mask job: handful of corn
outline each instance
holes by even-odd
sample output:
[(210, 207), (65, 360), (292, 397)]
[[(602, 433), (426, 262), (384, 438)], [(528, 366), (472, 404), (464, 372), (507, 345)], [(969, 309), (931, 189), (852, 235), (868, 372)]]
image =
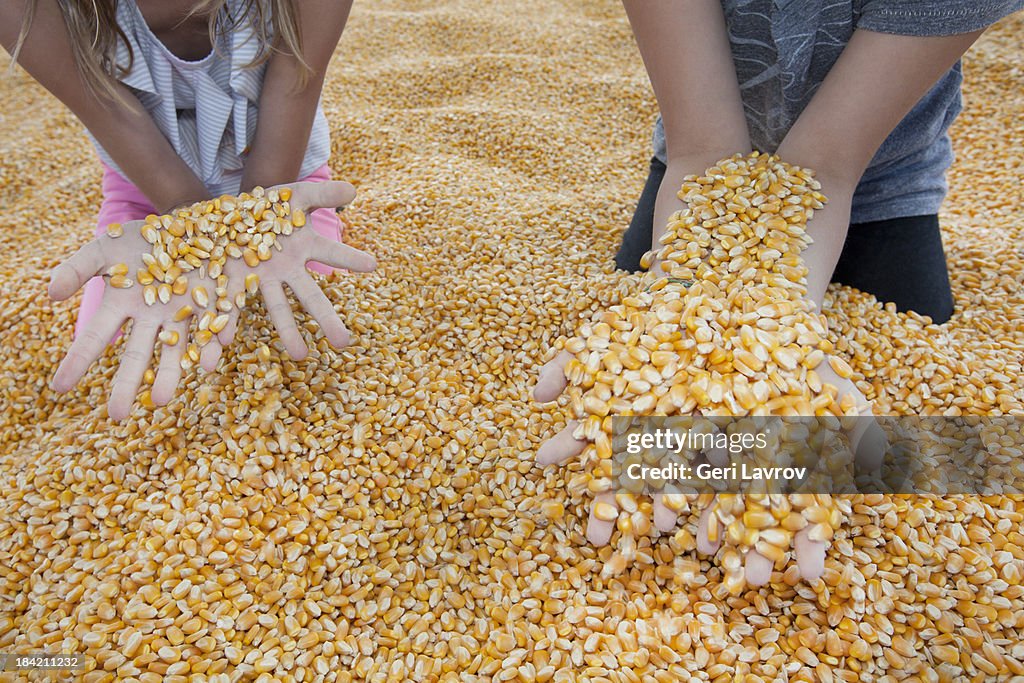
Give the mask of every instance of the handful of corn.
[[(129, 265), (122, 263), (113, 266), (107, 274), (110, 285), (119, 288), (129, 288), (140, 284), (146, 305), (169, 304), (173, 296), (191, 294), (191, 303), (183, 304), (173, 316), (178, 323), (195, 313), (199, 316), (194, 341), (182, 358), (182, 366), (187, 368), (199, 360), (199, 348), (209, 343), (228, 324), (230, 311), (244, 307), (247, 294), (255, 294), (259, 283), (259, 277), (252, 272), (245, 276), (244, 287), (231, 288), (225, 268), (229, 259), (241, 259), (252, 269), (271, 258), (275, 249), (281, 251), (278, 237), (289, 235), (306, 224), (305, 212), (290, 206), (291, 188), (255, 188), (250, 192), (201, 201), (160, 216), (148, 215), (139, 229), (143, 238), (151, 247), (150, 252), (142, 254), (142, 267), (138, 268), (132, 280)], [(160, 342), (172, 346), (178, 343), (178, 333), (165, 330), (160, 335)], [(200, 281), (210, 280), (213, 291), (212, 295), (203, 284), (191, 284), (187, 273), (197, 272)], [(110, 224), (106, 233), (113, 238), (121, 237), (124, 228), (119, 224)], [(233, 290), (239, 291), (232, 300), (228, 293)]]
[[(643, 267), (658, 263), (641, 281), (643, 290), (586, 323), (564, 347), (573, 357), (565, 368), (573, 414), (581, 421), (575, 437), (590, 441), (582, 456), (592, 494), (612, 491), (616, 445), (611, 416), (690, 415), (696, 411), (703, 416), (816, 416), (836, 421), (836, 428), (859, 411), (855, 400), (821, 379), (817, 369), (827, 361), (838, 376), (849, 379), (853, 370), (842, 360), (831, 356), (825, 323), (807, 296), (806, 269), (800, 254), (811, 241), (806, 224), (826, 200), (809, 170), (793, 167), (772, 156), (756, 153), (722, 160), (701, 176), (686, 176), (678, 196), (686, 205), (671, 218), (658, 251), (646, 254)], [(764, 494), (704, 496), (713, 507), (708, 530), (709, 541), (724, 540), (730, 545), (721, 557), (730, 590), (737, 593), (744, 585), (740, 552), (756, 550), (775, 562), (783, 560), (795, 533), (808, 526), (811, 540), (828, 542), (842, 515), (829, 496)], [(594, 517), (618, 523), (620, 545), (610, 564), (617, 571), (635, 558), (635, 534), (651, 527), (634, 519), (644, 509), (633, 492), (618, 490), (615, 505), (601, 504)], [(666, 493), (663, 500), (670, 509), (682, 513), (700, 498), (696, 493)]]

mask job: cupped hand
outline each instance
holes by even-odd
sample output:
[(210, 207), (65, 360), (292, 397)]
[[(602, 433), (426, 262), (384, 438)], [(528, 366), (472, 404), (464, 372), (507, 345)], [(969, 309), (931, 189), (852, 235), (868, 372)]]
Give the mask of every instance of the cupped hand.
[[(884, 433), (876, 421), (858, 419), (847, 434), (858, 466), (873, 472), (879, 468), (887, 445)], [(589, 442), (577, 437), (578, 421), (572, 420), (557, 434), (539, 447), (536, 458), (540, 465), (560, 464), (580, 454)], [(533, 395), (540, 402), (554, 401), (567, 387), (565, 369), (573, 355), (563, 351), (542, 367)], [(826, 543), (808, 538), (808, 528), (796, 533), (794, 541), (795, 558), (801, 575), (805, 580), (814, 580), (823, 572)], [(851, 380), (839, 376), (827, 361), (819, 365), (817, 372), (822, 382), (837, 387), (839, 400), (854, 401), (861, 416), (872, 416), (870, 404)], [(599, 519), (594, 512), (599, 503), (618, 509), (614, 493), (608, 491), (595, 495), (592, 502), (586, 531), (588, 540), (596, 546), (603, 546), (609, 542), (615, 527), (615, 520)], [(775, 563), (751, 548), (744, 557), (745, 577), (750, 586), (764, 585), (770, 578)], [(680, 506), (669, 504), (669, 494), (658, 494), (653, 497), (654, 526), (662, 532), (670, 532), (677, 526)], [(709, 540), (708, 523), (713, 508), (710, 504), (703, 509), (698, 524), (697, 551), (712, 556), (719, 550), (722, 542)], [(723, 452), (707, 452), (703, 455), (714, 465), (724, 465), (729, 457)]]
[[(543, 466), (563, 463), (580, 454), (589, 441), (577, 438), (576, 433), (580, 424), (578, 420), (570, 420), (559, 433), (541, 445), (536, 456), (537, 462)], [(535, 400), (542, 402), (554, 401), (566, 388), (565, 368), (572, 357), (568, 352), (562, 351), (541, 368), (539, 379), (533, 393)], [(608, 504), (617, 511), (619, 507), (612, 491), (607, 491), (596, 495), (591, 503), (586, 532), (588, 540), (596, 546), (607, 546), (615, 527), (615, 521), (599, 519), (595, 514), (599, 504)], [(655, 526), (662, 532), (669, 532), (676, 526), (678, 513), (670, 508), (662, 495), (656, 495), (653, 500), (653, 514)], [(707, 453), (710, 461), (717, 465), (725, 464), (722, 453), (717, 452)]]
[[(266, 310), (292, 360), (302, 360), (308, 355), (308, 349), (297, 326), (283, 285), (287, 285), (304, 309), (316, 320), (329, 343), (337, 349), (348, 345), (350, 334), (331, 303), (305, 266), (309, 261), (316, 261), (336, 268), (359, 272), (372, 272), (377, 266), (373, 256), (343, 243), (321, 236), (309, 226), (295, 229), (290, 235), (277, 237), (281, 251), (274, 251), (270, 259), (251, 266), (241, 259), (229, 259), (224, 271), (229, 281), (226, 295), (232, 302), (245, 288), (247, 277), (255, 274)], [(347, 205), (355, 198), (356, 190), (350, 183), (339, 181), (307, 182), (268, 188), (268, 192), (288, 187), (293, 191), (290, 200), (291, 207), (308, 213), (319, 208), (339, 208)], [(235, 307), (229, 314), (228, 323), (202, 351), (200, 365), (209, 372), (215, 369), (223, 349), (235, 336), (240, 311)]]

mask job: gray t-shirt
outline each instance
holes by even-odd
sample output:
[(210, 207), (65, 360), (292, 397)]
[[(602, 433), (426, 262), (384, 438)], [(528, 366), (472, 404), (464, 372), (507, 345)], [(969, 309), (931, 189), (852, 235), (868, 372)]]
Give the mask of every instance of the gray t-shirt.
[[(856, 28), (883, 33), (919, 36), (952, 35), (980, 30), (1024, 7), (1024, 0), (721, 0), (751, 137), (753, 148), (773, 153), (832, 68)], [(858, 223), (937, 213), (947, 191), (945, 173), (954, 158), (947, 130), (961, 110), (961, 67), (959, 63), (932, 88), (892, 132), (874, 156), (855, 193), (851, 222)], [(664, 130), (659, 116), (654, 133), (654, 156), (666, 162)]]

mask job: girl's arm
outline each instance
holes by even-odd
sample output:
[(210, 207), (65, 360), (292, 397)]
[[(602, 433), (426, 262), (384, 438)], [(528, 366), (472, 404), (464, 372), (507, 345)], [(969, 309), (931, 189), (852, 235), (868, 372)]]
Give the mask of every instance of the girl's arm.
[(254, 140), (246, 163), (242, 181), (243, 191), (257, 185), (268, 186), (295, 181), (301, 168), (328, 64), (346, 24), (351, 7), (351, 0), (306, 0), (298, 4), (300, 13), (298, 22), (302, 40), (303, 55), (312, 72), (304, 86), (299, 87), (303, 66), (295, 56), (279, 51), (270, 58), (259, 103), (259, 117)]
[(856, 186), (877, 150), (895, 127), (927, 92), (956, 62), (979, 37), (982, 31), (944, 37), (916, 37), (878, 33), (860, 29), (856, 31), (840, 57), (778, 149), (778, 154), (784, 161), (814, 169), (830, 201), (825, 209), (817, 213), (809, 227), (815, 241), (804, 254), (810, 273), (808, 277), (809, 295), (820, 305), (841, 251), (849, 225), (851, 203)]
[[(119, 83), (115, 86), (124, 101), (106, 101), (87, 87), (80, 76), (73, 55), (68, 34), (56, 0), (39, 0), (31, 26), (19, 56), (19, 63), (41, 84), (69, 108), (82, 122), (128, 177), (146, 196), (158, 211), (163, 212), (175, 206), (207, 197), (207, 190), (199, 179), (176, 153), (150, 116), (139, 106), (131, 106), (135, 99), (131, 91)], [(26, 0), (0, 0), (0, 41), (9, 53), (14, 50), (27, 6)]]
[(750, 150), (750, 140), (721, 4), (704, 0), (684, 2), (673, 0), (624, 0), (624, 5), (657, 99), (664, 123), (668, 155), (668, 166), (655, 209), (653, 239), (656, 245), (672, 213), (683, 207), (676, 195), (686, 174), (699, 174), (722, 158)]

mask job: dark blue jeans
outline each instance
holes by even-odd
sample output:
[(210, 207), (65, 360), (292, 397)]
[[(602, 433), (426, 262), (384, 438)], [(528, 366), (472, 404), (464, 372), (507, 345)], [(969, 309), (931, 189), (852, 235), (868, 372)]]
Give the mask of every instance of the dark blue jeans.
[[(953, 313), (953, 301), (937, 215), (927, 215), (856, 224), (851, 224), (832, 280), (874, 295), (879, 301), (895, 303), (899, 311), (912, 311), (931, 317), (936, 324), (946, 322)], [(621, 270), (638, 271), (641, 257), (651, 246), (655, 200), (665, 173), (665, 165), (655, 158), (632, 220), (616, 257), (616, 265)]]

